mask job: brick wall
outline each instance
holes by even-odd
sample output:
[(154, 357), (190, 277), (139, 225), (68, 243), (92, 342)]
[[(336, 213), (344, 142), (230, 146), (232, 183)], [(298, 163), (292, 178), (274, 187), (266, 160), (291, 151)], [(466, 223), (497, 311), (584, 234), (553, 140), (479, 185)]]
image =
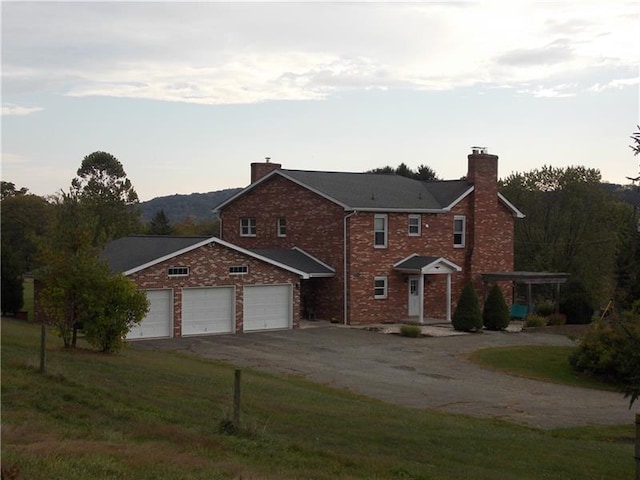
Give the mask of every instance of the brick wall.
[[(175, 337), (181, 336), (182, 302), (182, 287), (196, 287), (235, 286), (236, 300), (235, 304), (236, 332), (242, 332), (243, 294), (243, 286), (248, 285), (288, 284), (293, 285), (293, 323), (294, 327), (299, 325), (300, 315), (300, 305), (299, 286), (299, 276), (242, 254), (219, 244), (210, 244), (198, 248), (184, 254), (135, 273), (128, 276), (142, 289), (173, 289), (174, 316), (173, 333)], [(186, 266), (190, 268), (189, 276), (184, 277), (168, 277), (167, 268), (173, 266)], [(249, 274), (235, 275), (229, 275), (229, 266), (247, 265), (249, 269)]]

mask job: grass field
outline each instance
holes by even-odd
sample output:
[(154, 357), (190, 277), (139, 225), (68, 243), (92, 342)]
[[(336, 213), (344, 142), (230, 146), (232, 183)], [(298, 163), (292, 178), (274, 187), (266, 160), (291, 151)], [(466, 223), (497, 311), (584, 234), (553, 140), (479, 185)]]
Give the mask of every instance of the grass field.
[(282, 377), (249, 370), (243, 370), (242, 399), (243, 431), (237, 437), (219, 433), (220, 422), (228, 419), (232, 400), (233, 366), (180, 354), (140, 351), (130, 347), (118, 355), (106, 355), (83, 349), (64, 351), (55, 335), (48, 336), (47, 374), (38, 373), (39, 326), (2, 319), (2, 468), (16, 468), (21, 479), (475, 479), (594, 479), (631, 478), (633, 473), (633, 424), (615, 427), (593, 427), (540, 431), (503, 422), (401, 408), (292, 377)]

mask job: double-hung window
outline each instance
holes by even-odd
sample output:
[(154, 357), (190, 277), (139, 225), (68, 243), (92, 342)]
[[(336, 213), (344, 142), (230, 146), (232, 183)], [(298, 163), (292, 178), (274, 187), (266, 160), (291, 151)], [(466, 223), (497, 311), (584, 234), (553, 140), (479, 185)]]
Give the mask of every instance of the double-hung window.
[(374, 217), (374, 248), (387, 248), (388, 228), (388, 218), (386, 214), (376, 214)]
[(240, 236), (247, 237), (256, 236), (256, 218), (251, 218), (245, 217), (240, 219)]
[(454, 247), (458, 248), (462, 248), (465, 246), (466, 228), (466, 217), (463, 215), (455, 215), (454, 218), (453, 233)]
[(387, 284), (387, 276), (374, 277), (374, 299), (385, 299), (388, 297)]
[(417, 214), (413, 214), (408, 216), (408, 236), (421, 236), (421, 215)]
[(277, 236), (280, 237), (286, 237), (287, 233), (287, 229), (286, 218), (278, 218), (277, 221)]

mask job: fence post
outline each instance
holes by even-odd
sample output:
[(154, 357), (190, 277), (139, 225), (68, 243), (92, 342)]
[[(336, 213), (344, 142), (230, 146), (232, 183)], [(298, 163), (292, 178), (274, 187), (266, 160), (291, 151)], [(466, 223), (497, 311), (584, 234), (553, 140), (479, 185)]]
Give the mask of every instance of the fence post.
[(635, 450), (635, 458), (636, 476), (636, 480), (640, 480), (640, 414), (636, 412), (635, 423), (636, 427)]
[(234, 379), (234, 391), (233, 414), (233, 426), (236, 433), (239, 431), (240, 425), (240, 415), (241, 393), (241, 370), (236, 368)]
[(40, 357), (40, 366), (39, 370), (41, 374), (45, 372), (46, 356), (46, 325), (42, 322), (41, 329), (41, 334)]

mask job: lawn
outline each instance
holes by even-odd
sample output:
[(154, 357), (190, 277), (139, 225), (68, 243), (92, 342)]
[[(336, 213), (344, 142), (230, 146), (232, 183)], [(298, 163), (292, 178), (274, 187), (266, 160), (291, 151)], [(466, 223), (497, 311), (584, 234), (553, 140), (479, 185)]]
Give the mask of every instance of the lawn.
[(502, 422), (402, 408), (297, 378), (277, 376), (245, 369), (242, 376), (243, 430), (240, 436), (219, 433), (219, 424), (230, 416), (234, 366), (181, 354), (143, 351), (131, 347), (114, 356), (81, 349), (65, 352), (58, 337), (49, 335), (47, 374), (37, 373), (40, 327), (13, 320), (2, 320), (2, 466), (19, 468), (21, 479), (442, 479), (596, 479), (631, 478), (633, 473), (633, 425), (542, 431)]
[(587, 375), (579, 374), (572, 370), (568, 361), (569, 354), (577, 347), (551, 346), (518, 346), (512, 347), (489, 348), (478, 350), (470, 356), (470, 360), (483, 366), (503, 372), (528, 378), (580, 387), (604, 390), (615, 391), (615, 387)]

